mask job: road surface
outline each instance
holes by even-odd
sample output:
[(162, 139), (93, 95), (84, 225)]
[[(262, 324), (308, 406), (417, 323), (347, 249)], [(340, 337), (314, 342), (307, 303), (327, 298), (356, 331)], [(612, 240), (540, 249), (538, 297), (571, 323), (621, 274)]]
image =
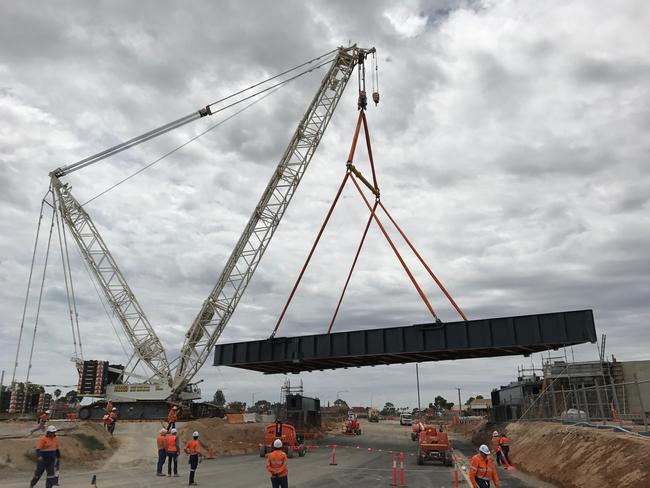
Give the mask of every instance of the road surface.
[[(450, 488), (454, 486), (454, 467), (444, 467), (440, 462), (418, 467), (414, 454), (417, 445), (410, 440), (411, 428), (388, 422), (370, 424), (364, 421), (362, 425), (363, 432), (362, 436), (351, 436), (337, 435), (329, 439), (317, 442), (318, 446), (311, 448), (304, 458), (295, 457), (289, 461), (289, 485), (293, 488), (328, 488), (337, 487), (376, 488), (390, 486), (392, 478), (392, 454), (401, 452), (405, 453), (405, 467), (406, 483), (409, 488)], [(155, 477), (155, 451), (149, 463), (129, 464), (121, 453), (98, 469), (70, 469), (65, 467), (61, 473), (61, 487), (77, 488), (88, 488), (92, 475), (96, 473), (98, 488), (175, 487), (188, 485), (188, 471), (187, 458), (183, 455), (179, 460), (179, 478)], [(203, 461), (197, 472), (197, 482), (203, 486), (226, 486), (230, 488), (247, 488), (270, 487), (269, 477), (265, 470), (265, 461), (257, 455), (242, 455)], [(515, 470), (508, 472), (499, 468), (503, 488), (539, 488), (552, 486), (528, 478)], [(6, 488), (22, 488), (27, 486), (30, 475), (26, 473), (21, 476), (6, 475), (1, 485)], [(456, 442), (458, 452), (468, 459), (475, 450), (466, 442), (460, 440)], [(331, 446), (335, 442), (337, 446), (336, 466), (330, 466)], [(459, 469), (460, 487), (468, 487)], [(142, 444), (150, 445), (150, 438), (141, 439)], [(132, 448), (140, 443), (135, 439), (131, 439)], [(44, 477), (37, 486), (44, 486)]]

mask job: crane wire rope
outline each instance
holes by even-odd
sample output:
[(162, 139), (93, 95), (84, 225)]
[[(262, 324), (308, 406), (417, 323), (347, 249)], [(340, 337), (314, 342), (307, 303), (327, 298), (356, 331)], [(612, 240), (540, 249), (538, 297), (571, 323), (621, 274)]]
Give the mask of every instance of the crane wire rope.
[(62, 230), (65, 249), (66, 260), (68, 268), (68, 272), (70, 279), (70, 284), (73, 308), (74, 315), (78, 341), (79, 345), (79, 351), (81, 359), (83, 359), (83, 349), (81, 337), (78, 317), (78, 313), (76, 305), (76, 299), (74, 289), (74, 282), (72, 279), (71, 269), (69, 255), (68, 247), (67, 243), (66, 230), (63, 219), (63, 214), (59, 213), (61, 221)]
[(43, 211), (45, 203), (45, 198), (49, 192), (49, 190), (42, 199), (37, 227), (31, 262), (27, 287), (21, 321), (19, 330), (19, 334), (16, 351), (12, 376), (11, 385), (13, 387), (15, 383), (16, 372), (18, 365), (18, 359), (21, 347), (23, 333), (27, 307), (29, 299), (34, 268), (37, 249), (40, 233), (43, 216)]
[[(28, 385), (32, 366), (32, 362), (36, 339), (41, 308), (43, 294), (49, 258), (53, 229), (54, 227), (55, 211), (53, 207), (52, 219), (49, 232), (42, 276), (40, 288), (37, 308), (33, 332), (28, 365), (25, 383), (26, 387)], [(27, 400), (28, 395), (24, 395), (24, 402), (28, 401)], [(52, 196), (54, 192), (50, 189)]]
[[(217, 101), (207, 106), (171, 122), (99, 152), (78, 161), (56, 169), (53, 174), (58, 177), (83, 168), (96, 163), (104, 159), (154, 138), (194, 121), (205, 116), (212, 115), (222, 110), (211, 111), (210, 107), (221, 102)], [(330, 54), (329, 52), (325, 54), (284, 72), (290, 72), (299, 67), (312, 62)], [(254, 87), (276, 78), (282, 75), (276, 75), (262, 82), (251, 86)], [(251, 89), (251, 87), (249, 87), (237, 93), (242, 93)], [(223, 100), (231, 98), (235, 94), (227, 96)], [(317, 66), (308, 71), (321, 67)]]
[[(263, 84), (278, 78), (288, 73), (319, 60), (334, 53), (338, 51), (338, 49), (334, 49), (330, 51), (310, 60), (280, 73), (255, 84), (248, 87), (216, 101), (208, 105), (210, 107), (217, 104), (257, 87)], [(331, 63), (331, 60), (327, 61)]]
[[(88, 204), (112, 190), (123, 183), (145, 171), (149, 168), (193, 142), (228, 121), (260, 102), (277, 91), (291, 81), (325, 65), (331, 63), (331, 59), (293, 77), (268, 87), (242, 99), (232, 103), (220, 109), (214, 113), (220, 112), (259, 95), (265, 93), (262, 97), (253, 101), (224, 119), (214, 124), (182, 144), (169, 151), (153, 161), (94, 196), (82, 204), (82, 207)], [(225, 100), (235, 95), (232, 95), (221, 100)]]
[(72, 279), (72, 277), (69, 278), (69, 261), (66, 263), (63, 240), (61, 233), (61, 224), (59, 218), (59, 214), (56, 210), (56, 202), (55, 202), (53, 211), (56, 222), (57, 232), (62, 263), (67, 302), (73, 341), (75, 357), (79, 357), (79, 351), (74, 322), (74, 315), (69, 283)]

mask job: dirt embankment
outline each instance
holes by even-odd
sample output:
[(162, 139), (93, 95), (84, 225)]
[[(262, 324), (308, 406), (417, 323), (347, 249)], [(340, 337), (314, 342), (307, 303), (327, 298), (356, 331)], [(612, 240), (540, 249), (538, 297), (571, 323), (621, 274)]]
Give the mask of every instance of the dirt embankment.
[[(62, 465), (73, 465), (88, 464), (105, 459), (111, 456), (117, 444), (99, 423), (85, 423), (72, 426), (68, 426), (61, 428), (58, 434), (62, 457), (61, 461)], [(14, 436), (0, 440), (0, 473), (8, 471), (22, 471), (34, 469), (36, 460), (35, 449), (40, 432), (29, 435), (28, 430), (23, 437)]]
[(503, 425), (485, 424), (475, 426), (475, 430), (467, 433), (474, 444), (489, 443), (492, 431), (506, 432), (511, 442), (511, 460), (518, 469), (561, 487), (574, 488), (584, 488), (596, 486), (645, 487), (650, 486), (650, 439), (611, 431), (553, 423), (531, 422), (520, 422)]
[(229, 424), (225, 420), (217, 418), (195, 420), (190, 422), (180, 428), (179, 433), (184, 443), (190, 439), (194, 431), (198, 431), (200, 435), (200, 440), (205, 450), (211, 449), (216, 455), (232, 455), (258, 452), (259, 448), (259, 444), (263, 441), (265, 424), (258, 423), (240, 424)]

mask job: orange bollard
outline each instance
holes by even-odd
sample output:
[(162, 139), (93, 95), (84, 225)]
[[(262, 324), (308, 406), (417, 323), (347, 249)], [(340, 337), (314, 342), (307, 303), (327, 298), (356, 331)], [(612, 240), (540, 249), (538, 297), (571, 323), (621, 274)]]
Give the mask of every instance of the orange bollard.
[(332, 446), (332, 454), (331, 456), (330, 465), (337, 465), (336, 458), (336, 446), (334, 443)]
[(404, 455), (401, 451), (400, 454), (400, 487), (406, 487), (405, 479), (404, 462)]
[(394, 453), (392, 457), (393, 471), (393, 476), (391, 486), (397, 486), (397, 463), (396, 456)]

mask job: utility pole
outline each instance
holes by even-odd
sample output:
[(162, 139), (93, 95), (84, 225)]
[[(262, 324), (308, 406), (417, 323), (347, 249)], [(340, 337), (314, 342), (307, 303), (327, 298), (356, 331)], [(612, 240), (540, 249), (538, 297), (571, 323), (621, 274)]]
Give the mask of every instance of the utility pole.
[(421, 412), (420, 393), (419, 373), (418, 363), (416, 363), (416, 377), (417, 387), (418, 407), (418, 415), (421, 419)]
[(459, 414), (459, 418), (461, 415), (462, 411), (461, 394), (461, 388), (456, 388), (458, 392), (458, 396)]

